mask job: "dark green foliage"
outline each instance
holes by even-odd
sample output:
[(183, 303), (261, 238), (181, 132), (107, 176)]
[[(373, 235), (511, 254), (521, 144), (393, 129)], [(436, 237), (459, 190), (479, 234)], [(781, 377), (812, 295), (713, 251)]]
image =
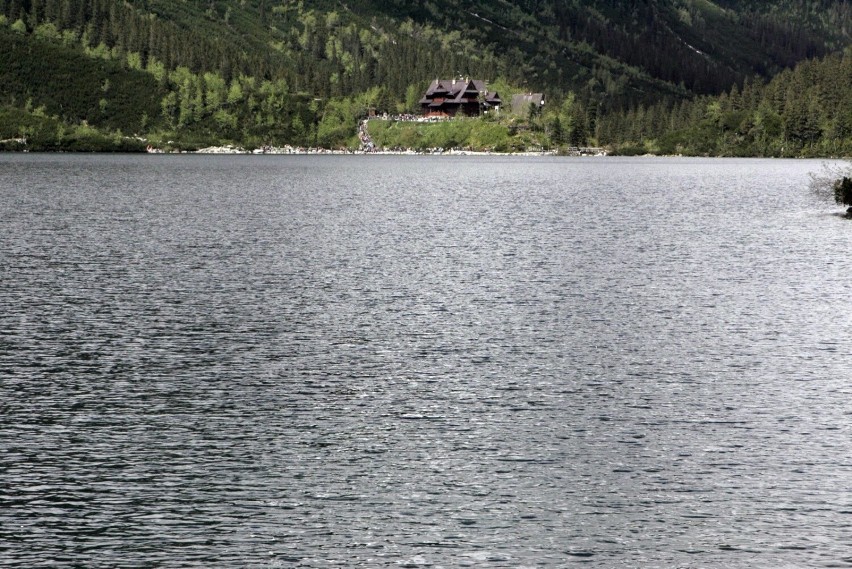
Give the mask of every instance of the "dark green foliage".
[(36, 114), (13, 108), (0, 108), (0, 150), (62, 151), (105, 152), (145, 152), (146, 143), (136, 138), (125, 136), (118, 133), (106, 133), (90, 127), (82, 125), (71, 127), (63, 123), (56, 118), (43, 116), (39, 110)]
[(852, 179), (844, 176), (842, 179), (837, 181), (834, 185), (834, 196), (837, 204), (852, 206)]
[(4, 141), (2, 149), (7, 150), (23, 150), (30, 146), (43, 147), (51, 143), (58, 138), (60, 123), (55, 119), (48, 117), (34, 115), (18, 109), (0, 107), (0, 140)]
[(0, 95), (0, 104), (23, 106), (29, 100), (33, 106), (43, 107), (43, 112), (72, 123), (85, 121), (111, 130), (115, 129), (130, 133), (142, 131), (145, 127), (140, 123), (141, 116), (157, 117), (163, 92), (152, 76), (140, 71), (127, 70), (115, 61), (87, 57), (80, 49), (71, 49), (54, 42), (37, 40), (0, 28), (0, 82), (4, 87)]
[(620, 113), (612, 113), (599, 121), (597, 133), (602, 143), (618, 147), (641, 144), (650, 152), (669, 154), (745, 156), (833, 156), (852, 155), (852, 95), (849, 88), (852, 83), (852, 50), (846, 55), (833, 55), (817, 60), (803, 62), (794, 69), (782, 72), (767, 84), (757, 81), (747, 81), (742, 88), (736, 85), (728, 92), (716, 97), (701, 97), (674, 105), (665, 102)]
[[(551, 101), (571, 100), (571, 105), (505, 128), (537, 135), (534, 144), (575, 146), (599, 142), (656, 152), (784, 155), (847, 152), (852, 129), (852, 100), (844, 70), (835, 77), (783, 71), (780, 87), (747, 80), (755, 75), (770, 77), (804, 59), (821, 56), (850, 44), (851, 4), (840, 0), (698, 1), (534, 0), (381, 0), (271, 2), (263, 0), (0, 0), (0, 82), (0, 104), (24, 110), (27, 117), (48, 117), (56, 123), (57, 145), (71, 145), (67, 132), (86, 125), (116, 144), (113, 133), (136, 134), (198, 146), (206, 143), (351, 145), (357, 120), (369, 108), (389, 112), (416, 111), (419, 93), (434, 77), (474, 76), (547, 93)], [(693, 99), (693, 95), (725, 93), (725, 100)]]
[(433, 0), (429, 2), (412, 2), (408, 0), (354, 0), (346, 4), (355, 12), (378, 17), (410, 18), (420, 24), (458, 32), (504, 57), (506, 79), (526, 82), (542, 90), (552, 86), (575, 89), (584, 99), (589, 95), (607, 93), (606, 107), (641, 101), (662, 93), (717, 93), (754, 74), (769, 76), (802, 60), (848, 45), (852, 11), (847, 3), (828, 0), (813, 2), (782, 0), (726, 3), (724, 7), (708, 2), (655, 1), (651, 2), (626, 2), (615, 0), (522, 0), (495, 2), (488, 0)]

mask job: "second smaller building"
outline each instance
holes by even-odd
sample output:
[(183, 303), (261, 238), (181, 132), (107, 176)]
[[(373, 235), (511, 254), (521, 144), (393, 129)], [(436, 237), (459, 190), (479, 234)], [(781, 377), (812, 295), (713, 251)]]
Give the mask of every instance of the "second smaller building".
[(543, 93), (527, 93), (514, 95), (511, 102), (512, 112), (517, 115), (528, 117), (531, 109), (534, 108), (542, 108), (545, 103), (545, 99)]

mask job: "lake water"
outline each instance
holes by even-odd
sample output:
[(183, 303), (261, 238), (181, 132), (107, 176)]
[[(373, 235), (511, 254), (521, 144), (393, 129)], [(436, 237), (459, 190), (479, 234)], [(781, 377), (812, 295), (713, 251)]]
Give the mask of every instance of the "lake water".
[(852, 567), (852, 301), (849, 258), (852, 224), (808, 191), (808, 173), (821, 169), (819, 161), (493, 157), (296, 157), (0, 155), (0, 566), (486, 567)]

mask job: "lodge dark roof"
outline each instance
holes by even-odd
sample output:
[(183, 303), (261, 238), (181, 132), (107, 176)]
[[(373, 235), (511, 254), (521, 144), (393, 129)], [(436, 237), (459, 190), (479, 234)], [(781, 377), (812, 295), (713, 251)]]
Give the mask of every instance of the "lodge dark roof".
[[(461, 104), (478, 102), (481, 96), (485, 103), (492, 106), (503, 103), (497, 92), (489, 92), (485, 81), (473, 79), (474, 80), (463, 79), (441, 80), (436, 79), (431, 83), (424, 96), (420, 101), (420, 105), (427, 105), (431, 107), (438, 107), (443, 104), (452, 103)], [(443, 103), (434, 103), (435, 97), (444, 99)]]

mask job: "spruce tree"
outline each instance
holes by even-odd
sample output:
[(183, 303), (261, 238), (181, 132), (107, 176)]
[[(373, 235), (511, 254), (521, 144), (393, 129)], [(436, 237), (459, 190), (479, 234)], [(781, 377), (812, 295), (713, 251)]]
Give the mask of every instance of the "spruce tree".
[(834, 186), (834, 194), (835, 200), (838, 204), (852, 206), (852, 179), (846, 176), (845, 175), (842, 179), (837, 181)]

